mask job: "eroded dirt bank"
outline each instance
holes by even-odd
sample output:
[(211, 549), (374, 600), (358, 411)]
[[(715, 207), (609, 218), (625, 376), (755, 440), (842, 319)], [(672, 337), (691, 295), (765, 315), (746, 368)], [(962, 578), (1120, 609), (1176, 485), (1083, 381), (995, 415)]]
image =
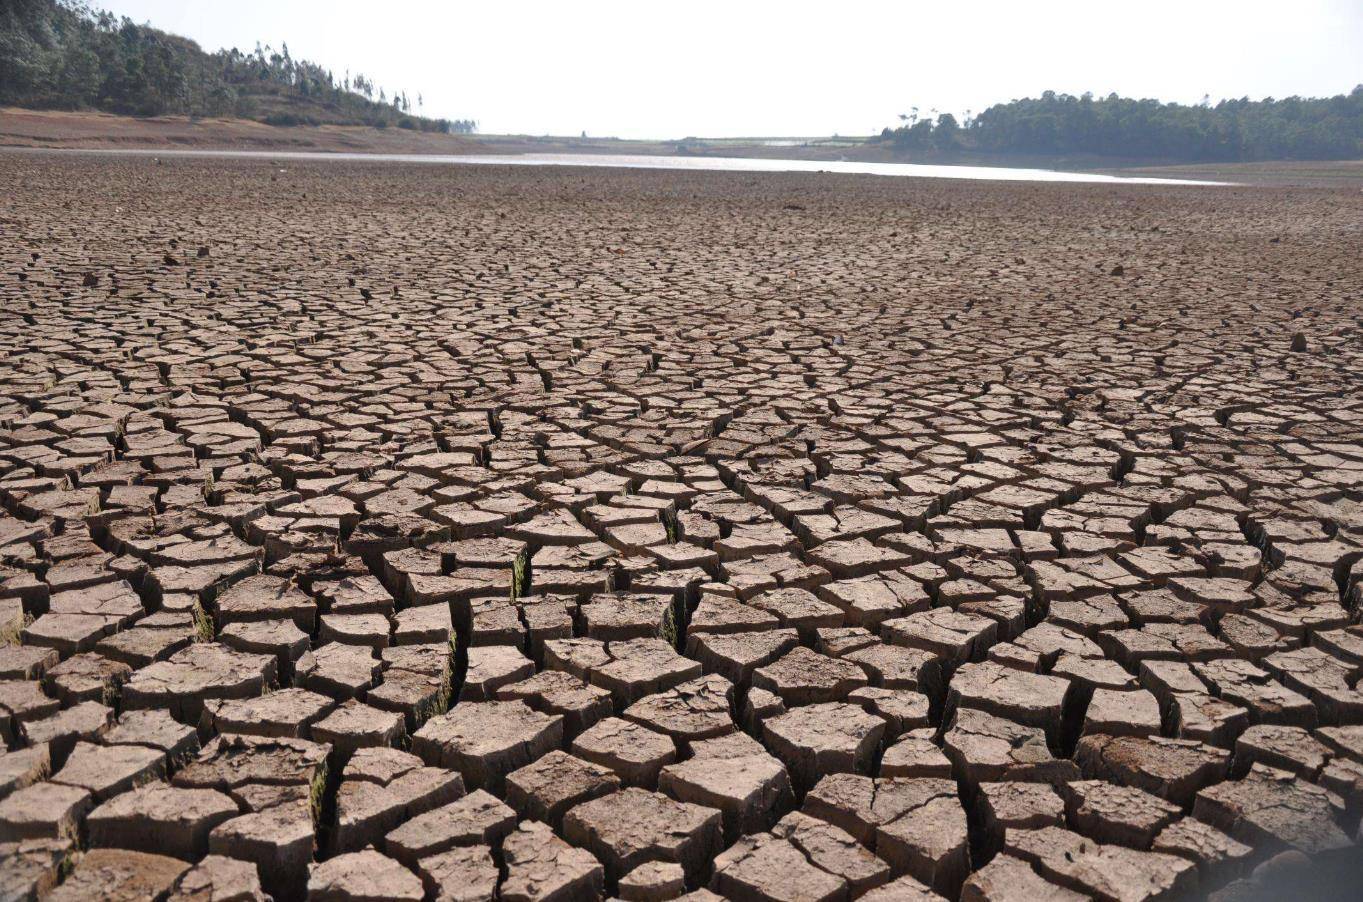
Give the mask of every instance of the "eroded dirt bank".
[(0, 896), (87, 898), (128, 893), (294, 898), (711, 899), (1137, 898), (1314, 890), (1356, 861), (1363, 787), (1363, 632), (1356, 623), (1363, 568), (1362, 197), (1356, 191), (965, 183), (857, 177), (130, 158), (0, 153), (0, 626)]

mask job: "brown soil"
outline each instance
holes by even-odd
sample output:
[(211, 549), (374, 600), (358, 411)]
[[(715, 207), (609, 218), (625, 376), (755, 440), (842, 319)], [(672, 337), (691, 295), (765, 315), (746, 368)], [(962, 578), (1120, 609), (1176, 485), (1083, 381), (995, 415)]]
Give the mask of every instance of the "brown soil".
[(98, 149), (133, 148), (234, 149), (395, 153), (477, 153), (477, 144), (466, 137), (391, 129), (331, 125), (292, 127), (279, 127), (242, 119), (192, 119), (180, 116), (137, 118), (104, 113), (29, 110), (0, 107), (0, 145), (27, 147), (60, 147)]
[(69, 897), (364, 898), (641, 899), (1166, 898), (1229, 889), (1226, 898), (1342, 897), (1329, 882), (1356, 866), (1363, 784), (1363, 507), (1362, 196), (1356, 190), (987, 183), (844, 176), (199, 159), (8, 152), (0, 160), (0, 638), (0, 883), (5, 897)]

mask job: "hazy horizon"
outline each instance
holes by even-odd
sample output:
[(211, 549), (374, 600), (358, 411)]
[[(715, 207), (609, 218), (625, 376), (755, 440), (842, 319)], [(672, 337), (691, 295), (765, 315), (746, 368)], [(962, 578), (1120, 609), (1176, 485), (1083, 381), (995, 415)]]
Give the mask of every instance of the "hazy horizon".
[(1064, 1), (1026, 9), (1000, 2), (978, 3), (968, 10), (848, 2), (831, 10), (818, 3), (748, 4), (690, 3), (682, 15), (667, 9), (604, 1), (587, 10), (549, 3), (428, 7), (421, 3), (394, 0), (376, 17), (372, 3), (242, 0), (229, 4), (159, 0), (102, 0), (99, 7), (195, 40), (208, 51), (267, 43), (331, 68), (338, 78), (361, 71), (386, 89), (404, 89), (425, 115), (477, 119), (484, 133), (565, 134), (649, 138), (870, 134), (897, 123), (897, 113), (967, 112), (1048, 90), (1143, 97), (1187, 103), (1231, 97), (1323, 96), (1346, 93), (1363, 80), (1363, 4), (1342, 0), (1306, 0), (1287, 11), (1278, 3), (1145, 3), (1130, 18), (1117, 9)]

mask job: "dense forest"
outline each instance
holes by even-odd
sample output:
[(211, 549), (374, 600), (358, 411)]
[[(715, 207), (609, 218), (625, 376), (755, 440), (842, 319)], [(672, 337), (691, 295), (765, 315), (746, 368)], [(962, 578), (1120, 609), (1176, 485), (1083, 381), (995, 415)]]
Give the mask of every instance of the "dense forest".
[(0, 0), (0, 105), (53, 109), (91, 109), (141, 116), (175, 114), (196, 117), (240, 117), (278, 125), (343, 124), (468, 133), (477, 127), (473, 121), (429, 118), (418, 115), (406, 91), (386, 91), (365, 75), (346, 73), (339, 81), (330, 70), (309, 61), (292, 59), (286, 44), (278, 51), (258, 45), (248, 54), (236, 49), (207, 53), (191, 40), (94, 9), (81, 0)]
[(1137, 100), (1110, 95), (1099, 99), (1046, 92), (1041, 97), (994, 105), (962, 123), (950, 114), (920, 117), (916, 110), (901, 117), (902, 127), (884, 130), (881, 137), (901, 150), (939, 153), (968, 152), (1049, 155), (1090, 155), (1130, 159), (1154, 159), (1181, 162), (1222, 162), (1291, 159), (1363, 159), (1363, 88), (1362, 84), (1349, 94), (1317, 99), (1294, 97), (1253, 101), (1246, 98), (1190, 106), (1147, 99)]

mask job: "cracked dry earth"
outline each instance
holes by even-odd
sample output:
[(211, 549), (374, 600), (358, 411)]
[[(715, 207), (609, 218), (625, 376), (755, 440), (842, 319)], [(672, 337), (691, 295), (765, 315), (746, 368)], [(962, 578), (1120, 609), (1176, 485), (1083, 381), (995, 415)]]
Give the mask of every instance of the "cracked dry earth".
[(10, 154), (0, 156), (0, 629), (0, 897), (70, 899), (819, 900), (1265, 898), (1353, 875), (1363, 797), (1363, 412), (1360, 292), (1363, 195), (1336, 190), (992, 184), (824, 176), (294, 163)]

